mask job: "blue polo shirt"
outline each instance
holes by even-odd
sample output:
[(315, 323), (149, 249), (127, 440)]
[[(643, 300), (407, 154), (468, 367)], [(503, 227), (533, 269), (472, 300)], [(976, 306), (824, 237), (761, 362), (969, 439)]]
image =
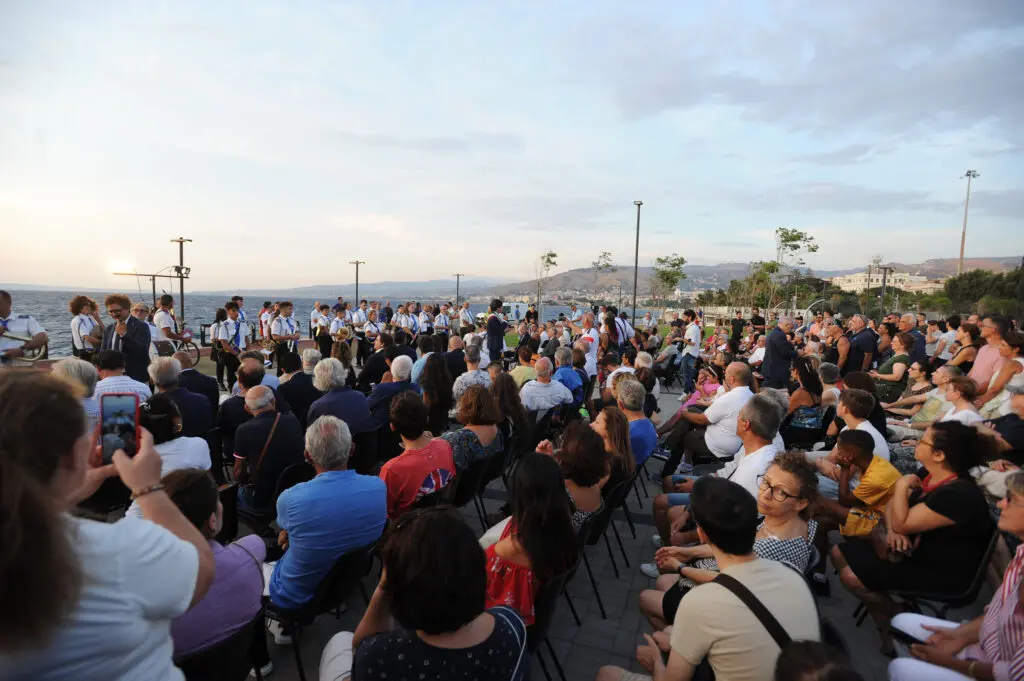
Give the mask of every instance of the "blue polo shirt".
[(573, 396), (573, 404), (581, 404), (583, 401), (583, 383), (580, 377), (571, 366), (561, 366), (554, 373), (553, 378), (569, 389)]
[(345, 553), (372, 543), (380, 537), (385, 525), (387, 509), (387, 492), (385, 483), (377, 477), (360, 475), (350, 470), (321, 472), (313, 480), (293, 486), (281, 494), (277, 502), (277, 522), (288, 534), (288, 548), (275, 567), (270, 580), (269, 592), (272, 603), (283, 608), (294, 609), (302, 606), (314, 596), (317, 587), (339, 557)]
[(630, 440), (632, 451), (637, 465), (641, 466), (652, 453), (657, 445), (658, 439), (658, 435), (655, 427), (649, 419), (644, 418), (629, 422)]
[(329, 391), (310, 406), (306, 423), (311, 424), (319, 417), (325, 415), (332, 415), (344, 421), (348, 426), (352, 435), (373, 430), (378, 426), (371, 416), (366, 396), (360, 392), (348, 387)]

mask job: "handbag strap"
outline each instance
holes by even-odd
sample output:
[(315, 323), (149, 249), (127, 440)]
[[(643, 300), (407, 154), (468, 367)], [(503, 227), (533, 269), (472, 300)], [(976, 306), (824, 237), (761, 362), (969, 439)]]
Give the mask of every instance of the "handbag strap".
[(729, 590), (745, 604), (766, 629), (781, 649), (790, 643), (792, 639), (779, 622), (756, 596), (750, 590), (737, 580), (729, 575), (721, 573), (713, 581)]
[(262, 449), (253, 474), (253, 478), (258, 478), (261, 465), (264, 458), (267, 452), (280, 418), (280, 411), (275, 416), (274, 422)]

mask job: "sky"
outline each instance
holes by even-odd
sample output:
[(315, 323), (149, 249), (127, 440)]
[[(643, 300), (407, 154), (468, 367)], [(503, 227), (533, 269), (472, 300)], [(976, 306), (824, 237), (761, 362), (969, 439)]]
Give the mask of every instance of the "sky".
[(604, 250), (622, 265), (633, 261), (637, 200), (642, 200), (639, 264), (675, 252), (696, 265), (770, 259), (776, 225), (806, 230), (821, 246), (806, 264), (822, 269), (861, 268), (876, 254), (888, 261), (913, 262), (958, 255), (967, 168), (979, 170), (972, 188), (967, 256), (1012, 256), (1024, 249), (1024, 1), (868, 0), (852, 3), (781, 0), (713, 2), (357, 2), (49, 1), (0, 0), (0, 281), (90, 287), (115, 286), (114, 270), (150, 272), (177, 262), (176, 236), (194, 239), (186, 248), (192, 290), (299, 286), (354, 281), (353, 259), (363, 260), (361, 281), (435, 279), (453, 274), (530, 280), (538, 254), (554, 250), (560, 270), (588, 266)]

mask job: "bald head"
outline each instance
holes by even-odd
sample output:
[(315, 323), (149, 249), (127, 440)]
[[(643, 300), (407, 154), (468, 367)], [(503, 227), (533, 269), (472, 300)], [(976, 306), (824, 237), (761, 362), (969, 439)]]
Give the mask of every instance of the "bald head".
[(454, 335), (449, 339), (448, 346), (449, 351), (455, 351), (459, 350), (463, 348), (463, 342), (461, 337)]
[(260, 385), (247, 390), (245, 397), (245, 403), (248, 410), (255, 415), (263, 412), (275, 410), (275, 397), (273, 392), (269, 387)]
[(749, 365), (741, 362), (731, 362), (726, 369), (726, 381), (730, 388), (735, 387), (750, 386), (751, 371)]
[(549, 380), (553, 370), (551, 360), (546, 357), (542, 357), (535, 362), (534, 369), (536, 373), (537, 379), (543, 382), (547, 382)]
[(181, 351), (173, 353), (172, 357), (179, 361), (182, 370), (192, 368), (192, 364), (191, 359), (188, 353)]

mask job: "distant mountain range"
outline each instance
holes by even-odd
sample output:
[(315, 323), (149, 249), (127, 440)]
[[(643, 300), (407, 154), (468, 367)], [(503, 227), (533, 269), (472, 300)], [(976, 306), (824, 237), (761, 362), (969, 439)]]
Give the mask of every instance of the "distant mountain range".
[[(620, 286), (625, 290), (632, 290), (633, 278), (633, 267), (628, 266), (617, 266), (615, 271), (596, 272), (590, 268), (575, 269), (552, 275), (545, 285), (545, 291), (613, 291)], [(687, 277), (678, 284), (681, 291), (692, 291), (709, 289), (726, 289), (732, 280), (747, 277), (750, 263), (721, 263), (716, 265), (686, 265), (683, 269)], [(958, 261), (954, 258), (928, 260), (917, 264), (884, 263), (898, 271), (921, 275), (933, 279), (955, 275)], [(981, 269), (997, 272), (1011, 270), (1022, 262), (1019, 256), (1005, 258), (966, 258), (964, 262), (965, 271)], [(492, 287), (494, 294), (507, 295), (535, 292), (536, 287), (535, 279)], [(813, 276), (825, 278), (865, 271), (865, 267), (840, 270), (810, 270)], [(649, 291), (649, 280), (653, 267), (640, 267), (638, 271), (638, 287), (640, 291)]]
[[(414, 282), (388, 281), (359, 283), (359, 297), (381, 297), (418, 299), (455, 298), (456, 279), (450, 278)], [(345, 284), (323, 284), (285, 289), (249, 289), (226, 291), (196, 291), (196, 293), (238, 295), (259, 297), (264, 295), (278, 300), (284, 297), (320, 298), (325, 301), (341, 296), (351, 298), (355, 296), (356, 288), (353, 283)], [(476, 277), (462, 279), (459, 286), (460, 296), (489, 291), (508, 282), (509, 278), (497, 278)]]

